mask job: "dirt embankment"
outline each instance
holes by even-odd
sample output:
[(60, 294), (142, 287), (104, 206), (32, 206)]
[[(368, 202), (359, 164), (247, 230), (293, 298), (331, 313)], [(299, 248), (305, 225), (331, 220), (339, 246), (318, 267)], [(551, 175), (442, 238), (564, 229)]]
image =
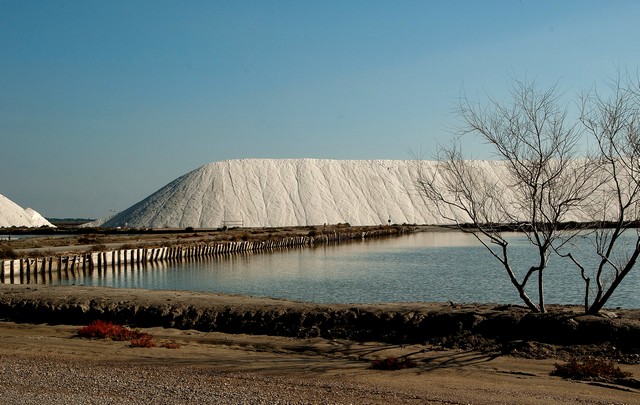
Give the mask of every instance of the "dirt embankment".
[(85, 287), (0, 285), (0, 319), (15, 322), (74, 324), (86, 324), (95, 319), (107, 320), (139, 327), (162, 327), (231, 333), (284, 336), (304, 338), (314, 337), (347, 339), (355, 341), (374, 341), (400, 344), (425, 343), (437, 344), (447, 347), (486, 350), (532, 357), (549, 357), (578, 352), (599, 354), (631, 363), (640, 362), (640, 310), (622, 310), (597, 316), (580, 315), (580, 308), (552, 306), (547, 314), (534, 314), (519, 306), (475, 305), (460, 305), (433, 303), (362, 305), (324, 305), (263, 298), (180, 291), (154, 291)]
[[(419, 231), (438, 231), (451, 229), (443, 226), (425, 226), (403, 225), (381, 226), (351, 226), (346, 224), (297, 227), (263, 228), (198, 229), (188, 228), (180, 230), (170, 229), (133, 229), (91, 228), (62, 228), (42, 230), (32, 229), (14, 230), (0, 227), (0, 248), (11, 249), (21, 256), (26, 257), (35, 254), (86, 251), (110, 249), (131, 248), (174, 246), (197, 243), (223, 243), (245, 241), (260, 242), (307, 236), (320, 237), (328, 235), (343, 236), (345, 240), (351, 235), (366, 233), (373, 235), (390, 236)], [(12, 230), (14, 235), (34, 235), (27, 238), (11, 238)]]

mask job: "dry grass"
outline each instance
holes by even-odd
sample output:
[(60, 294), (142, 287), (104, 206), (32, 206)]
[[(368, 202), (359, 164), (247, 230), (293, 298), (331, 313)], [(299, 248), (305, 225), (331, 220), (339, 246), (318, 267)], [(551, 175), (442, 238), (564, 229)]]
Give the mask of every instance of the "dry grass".
[(0, 259), (15, 259), (19, 258), (19, 256), (15, 250), (12, 247), (4, 245), (0, 245)]
[(607, 382), (615, 382), (622, 379), (631, 377), (631, 373), (624, 372), (610, 360), (593, 357), (588, 357), (583, 359), (572, 358), (567, 363), (563, 364), (556, 363), (555, 368), (552, 374), (558, 376), (569, 379), (578, 380), (600, 381)]

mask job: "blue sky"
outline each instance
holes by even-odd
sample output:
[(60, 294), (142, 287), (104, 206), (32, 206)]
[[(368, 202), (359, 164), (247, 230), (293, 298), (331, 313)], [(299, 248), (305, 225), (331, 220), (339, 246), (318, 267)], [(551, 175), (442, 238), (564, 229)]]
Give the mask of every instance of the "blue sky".
[[(533, 79), (542, 87), (558, 82), (569, 98), (616, 74), (618, 68), (636, 71), (640, 65), (640, 1), (375, 1), (17, 1), (0, 0), (0, 193), (24, 207), (30, 206), (47, 217), (102, 217), (127, 208), (179, 176), (211, 161), (243, 158), (410, 159), (419, 152), (428, 155), (449, 139), (457, 118), (452, 113), (462, 87), (472, 99), (484, 100), (487, 94), (503, 100), (513, 77)], [(488, 157), (484, 145), (470, 141), (464, 146), (478, 157)]]

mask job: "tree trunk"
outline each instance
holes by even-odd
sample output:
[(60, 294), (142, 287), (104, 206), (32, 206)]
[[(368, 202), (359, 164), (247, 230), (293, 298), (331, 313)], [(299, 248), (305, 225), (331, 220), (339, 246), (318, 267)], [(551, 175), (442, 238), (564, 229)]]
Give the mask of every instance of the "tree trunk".
[(546, 312), (545, 308), (544, 293), (544, 277), (543, 270), (541, 269), (539, 270), (538, 271), (538, 278), (539, 300), (539, 307), (540, 313), (544, 313)]

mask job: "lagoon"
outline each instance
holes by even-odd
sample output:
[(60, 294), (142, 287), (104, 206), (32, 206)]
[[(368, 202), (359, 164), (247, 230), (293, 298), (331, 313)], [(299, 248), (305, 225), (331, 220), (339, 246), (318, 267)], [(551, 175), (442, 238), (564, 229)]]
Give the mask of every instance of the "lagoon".
[[(387, 238), (342, 244), (265, 252), (235, 254), (176, 262), (168, 262), (125, 269), (110, 269), (102, 274), (59, 280), (60, 284), (78, 284), (107, 287), (205, 291), (221, 293), (263, 296), (318, 303), (452, 302), (461, 303), (520, 303), (519, 297), (500, 264), (470, 235), (459, 232), (422, 232), (394, 238)], [(568, 261), (554, 257), (546, 275), (546, 299), (549, 304), (582, 304), (584, 285), (577, 270)], [(620, 286), (607, 306), (611, 307), (640, 308), (640, 276), (635, 269)], [(509, 243), (516, 249), (511, 261), (524, 272), (531, 261), (526, 260), (534, 255), (523, 235), (512, 234)], [(530, 296), (537, 300), (535, 284), (530, 282)], [(589, 242), (586, 236), (581, 242), (585, 251), (589, 251)]]

